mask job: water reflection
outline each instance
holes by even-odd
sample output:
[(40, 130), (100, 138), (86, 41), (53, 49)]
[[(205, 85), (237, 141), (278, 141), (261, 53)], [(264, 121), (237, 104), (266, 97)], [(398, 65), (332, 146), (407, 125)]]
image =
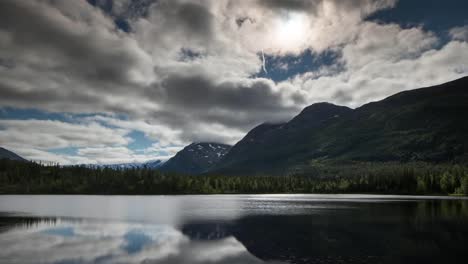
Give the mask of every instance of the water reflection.
[(262, 261), (250, 254), (243, 245), (232, 236), (214, 241), (203, 241), (193, 240), (176, 229), (169, 226), (159, 225), (102, 222), (94, 221), (68, 221), (59, 219), (55, 221), (37, 219), (36, 223), (13, 227), (0, 235), (0, 262), (5, 263), (182, 263), (262, 263)]
[[(24, 196), (17, 202), (15, 197), (0, 197), (0, 212), (13, 208), (12, 214), (0, 215), (0, 263), (211, 263), (260, 263), (269, 262), (298, 263), (465, 263), (468, 240), (468, 201), (463, 199), (363, 196), (223, 196), (133, 197), (108, 197), (86, 196), (80, 202), (81, 197), (46, 196), (41, 198)], [(66, 203), (74, 204), (74, 210), (67, 208)], [(88, 205), (92, 207), (90, 211), (84, 210)]]

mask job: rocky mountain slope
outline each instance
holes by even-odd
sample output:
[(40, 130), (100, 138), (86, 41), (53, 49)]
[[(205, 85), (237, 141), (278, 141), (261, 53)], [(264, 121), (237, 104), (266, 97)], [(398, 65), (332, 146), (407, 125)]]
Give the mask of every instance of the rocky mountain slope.
[(197, 174), (202, 173), (207, 171), (223, 158), (229, 150), (230, 150), (231, 146), (223, 144), (213, 143), (194, 143), (189, 145), (180, 151), (173, 157), (163, 164), (159, 169), (159, 170), (167, 172), (172, 172), (186, 174)]

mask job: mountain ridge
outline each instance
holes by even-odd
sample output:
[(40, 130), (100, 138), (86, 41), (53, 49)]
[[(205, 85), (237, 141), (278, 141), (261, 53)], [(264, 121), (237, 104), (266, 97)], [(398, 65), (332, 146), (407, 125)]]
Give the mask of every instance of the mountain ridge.
[(9, 150), (2, 147), (0, 147), (0, 159), (7, 159), (21, 161), (27, 161), (27, 160), (15, 153)]
[(286, 123), (274, 125), (261, 125), (254, 128), (230, 150), (228, 154), (209, 172), (224, 174), (287, 174), (300, 168), (307, 167), (307, 163), (315, 159), (336, 160), (375, 161), (379, 162), (392, 161), (404, 162), (409, 161), (422, 161), (435, 162), (465, 160), (468, 152), (468, 125), (463, 116), (468, 114), (468, 76), (444, 84), (400, 92), (379, 101), (369, 103), (355, 109), (335, 105), (328, 103), (318, 103), (305, 108), (301, 113)]

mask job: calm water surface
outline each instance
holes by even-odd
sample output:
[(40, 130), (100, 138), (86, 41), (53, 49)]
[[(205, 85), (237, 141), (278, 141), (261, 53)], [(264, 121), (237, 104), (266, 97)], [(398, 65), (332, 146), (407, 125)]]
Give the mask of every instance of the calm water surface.
[(0, 263), (162, 263), (166, 264), (203, 263), (239, 264), (258, 263), (468, 263), (468, 201), (464, 198), (355, 195), (230, 195), (208, 196), (50, 196), (0, 196)]

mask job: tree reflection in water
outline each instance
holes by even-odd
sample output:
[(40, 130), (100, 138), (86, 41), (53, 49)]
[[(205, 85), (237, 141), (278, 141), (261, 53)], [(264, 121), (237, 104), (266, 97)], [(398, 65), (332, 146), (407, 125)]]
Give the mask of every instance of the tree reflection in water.
[(196, 222), (188, 223), (181, 228), (182, 232), (194, 240), (214, 240), (232, 236), (238, 240), (254, 255), (264, 260), (276, 260), (294, 263), (466, 263), (468, 236), (468, 202), (461, 200), (429, 200), (427, 201), (388, 203), (356, 203), (353, 210), (324, 210), (319, 213), (302, 215), (250, 215), (234, 221)]
[[(205, 204), (197, 216), (184, 218), (175, 225), (150, 222), (146, 219), (140, 221), (81, 218), (38, 218), (13, 215), (0, 215), (0, 263), (155, 263), (170, 264), (199, 263), (240, 264), (273, 262), (282, 263), (465, 263), (468, 240), (468, 201), (435, 199), (417, 200), (375, 200), (331, 201), (327, 200), (311, 201), (301, 198), (290, 202), (283, 199), (263, 199), (240, 203), (242, 214), (233, 214), (231, 209), (226, 214), (236, 217), (219, 217), (209, 205)], [(205, 212), (208, 217), (199, 218), (200, 213)], [(222, 208), (216, 206), (216, 212), (223, 212)]]

